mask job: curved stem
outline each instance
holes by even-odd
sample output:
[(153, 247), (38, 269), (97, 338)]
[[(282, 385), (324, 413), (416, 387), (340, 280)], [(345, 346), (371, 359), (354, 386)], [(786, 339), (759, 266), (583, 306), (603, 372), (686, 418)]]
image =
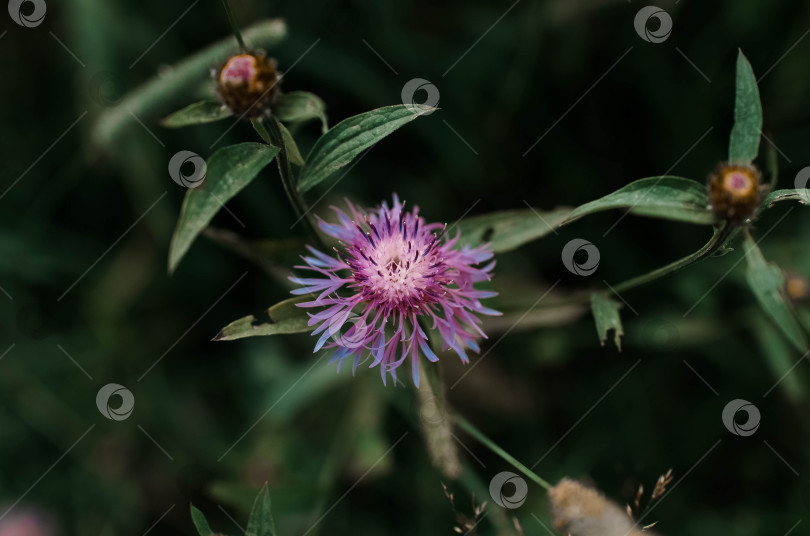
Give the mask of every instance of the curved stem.
[(547, 481), (543, 479), (500, 447), (487, 437), (464, 418), (459, 415), (453, 415), (454, 420), (458, 426), (506, 461), (530, 479), (548, 491), (552, 486)]
[[(664, 277), (699, 261), (713, 254), (720, 249), (739, 228), (739, 226), (725, 222), (716, 228), (713, 235), (708, 242), (697, 251), (671, 263), (647, 273), (622, 282), (613, 286), (613, 290), (618, 293), (631, 289)], [(549, 308), (567, 305), (586, 304), (590, 302), (594, 290), (587, 290), (573, 295), (565, 299), (538, 304), (538, 308)]]
[(689, 255), (662, 267), (642, 275), (623, 282), (613, 287), (616, 292), (619, 292), (633, 288), (660, 278), (686, 267), (716, 252), (724, 244), (726, 240), (732, 233), (736, 227), (728, 223), (724, 223), (721, 227), (717, 228), (709, 241), (699, 250)]
[(241, 51), (246, 51), (246, 47), (240, 30), (232, 11), (230, 6), (227, 0), (221, 0), (226, 13), (228, 20)]

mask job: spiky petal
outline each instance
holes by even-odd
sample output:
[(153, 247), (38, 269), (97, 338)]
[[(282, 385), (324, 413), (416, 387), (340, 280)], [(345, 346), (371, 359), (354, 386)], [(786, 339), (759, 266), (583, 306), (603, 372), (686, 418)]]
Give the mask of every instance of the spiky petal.
[(321, 230), (340, 241), (341, 248), (336, 248), (334, 258), (308, 246), (311, 256), (302, 257), (306, 264), (295, 268), (315, 272), (316, 277), (290, 277), (291, 281), (302, 287), (291, 291), (297, 295), (312, 295), (314, 299), (298, 306), (322, 309), (310, 315), (309, 326), (316, 326), (312, 334), (319, 337), (314, 351), (325, 347), (336, 349), (332, 359), (340, 367), (351, 355), (354, 370), (365, 360), (370, 360), (370, 367), (379, 366), (384, 384), (388, 373), (396, 380), (396, 369), (410, 357), (413, 382), (418, 386), (420, 355), (433, 362), (439, 359), (430, 347), (423, 325), (428, 326), (441, 337), (442, 349), (455, 351), (464, 363), (468, 363), (467, 350), (480, 351), (475, 339), (487, 337), (480, 328), (478, 315), (500, 315), (497, 311), (484, 307), (479, 300), (495, 296), (496, 292), (476, 290), (473, 284), (489, 279), (494, 266), (493, 255), (487, 246), (455, 248), (460, 235), (450, 239), (445, 238), (445, 225), (436, 223), (428, 224), (418, 213), (418, 206), (407, 212), (395, 194), (391, 208), (385, 201), (376, 209), (364, 211), (348, 203), (349, 214), (335, 207), (338, 223), (318, 222)]

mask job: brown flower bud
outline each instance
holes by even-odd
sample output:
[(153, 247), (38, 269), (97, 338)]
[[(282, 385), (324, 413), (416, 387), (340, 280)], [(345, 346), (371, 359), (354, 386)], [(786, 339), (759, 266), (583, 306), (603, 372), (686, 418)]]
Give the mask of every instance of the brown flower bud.
[(787, 273), (785, 279), (785, 292), (788, 298), (793, 302), (803, 302), (810, 298), (810, 285), (806, 279), (800, 275), (793, 273)]
[(276, 61), (263, 55), (250, 53), (243, 53), (230, 57), (217, 73), (217, 92), (222, 102), (235, 114), (241, 117), (253, 118), (262, 114), (274, 101), (279, 91), (280, 76), (276, 68)]
[(743, 221), (754, 215), (762, 200), (761, 174), (757, 168), (752, 165), (747, 166), (730, 164), (721, 164), (716, 172), (709, 177), (709, 194), (711, 205), (716, 215), (723, 219), (737, 221)]

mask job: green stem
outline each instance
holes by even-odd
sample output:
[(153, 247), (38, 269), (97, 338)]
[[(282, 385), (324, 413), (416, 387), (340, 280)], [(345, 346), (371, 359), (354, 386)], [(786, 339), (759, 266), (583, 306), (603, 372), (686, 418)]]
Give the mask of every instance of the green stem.
[(547, 481), (543, 479), (496, 444), (476, 428), (468, 421), (460, 415), (454, 415), (453, 418), (458, 426), (506, 461), (533, 481), (548, 491), (552, 486)]
[[(618, 293), (637, 287), (661, 278), (697, 262), (713, 254), (723, 246), (739, 227), (728, 223), (722, 223), (720, 227), (716, 228), (713, 235), (708, 242), (697, 251), (693, 253), (664, 266), (642, 275), (630, 279), (613, 286), (613, 290)], [(573, 295), (565, 299), (546, 302), (538, 304), (538, 308), (553, 308), (568, 305), (589, 304), (594, 290), (588, 290)]]
[(621, 292), (647, 283), (663, 277), (697, 262), (714, 253), (723, 246), (726, 240), (732, 233), (736, 226), (726, 223), (716, 229), (711, 239), (699, 250), (689, 255), (662, 267), (642, 275), (623, 282), (613, 287), (616, 292)]
[(221, 0), (224, 8), (230, 25), (241, 50), (242, 52), (246, 51), (246, 48), (241, 32), (228, 2), (228, 0)]
[(282, 183), (286, 194), (299, 220), (303, 222), (310, 238), (323, 247), (321, 239), (308, 216), (309, 210), (294, 183), (292, 168), (289, 160), (286, 146), (276, 117), (271, 117), (267, 122), (263, 117), (252, 121), (258, 133), (270, 144), (280, 148), (280, 152), (278, 156), (278, 165)]

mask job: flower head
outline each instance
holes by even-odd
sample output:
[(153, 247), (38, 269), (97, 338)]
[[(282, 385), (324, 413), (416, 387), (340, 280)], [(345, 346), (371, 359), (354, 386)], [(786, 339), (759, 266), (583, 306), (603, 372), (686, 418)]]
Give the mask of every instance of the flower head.
[(743, 221), (752, 216), (761, 203), (762, 194), (761, 173), (752, 165), (742, 165), (722, 164), (718, 169), (709, 179), (709, 190), (711, 205), (716, 215), (728, 220)]
[(290, 277), (293, 282), (303, 287), (291, 292), (298, 295), (312, 294), (315, 300), (299, 304), (300, 307), (324, 307), (320, 312), (310, 313), (309, 326), (317, 326), (312, 334), (319, 335), (314, 351), (324, 347), (336, 349), (332, 359), (340, 368), (347, 357), (353, 356), (353, 371), (365, 359), (372, 360), (370, 367), (379, 366), (384, 383), (389, 372), (396, 382), (396, 369), (410, 357), (413, 383), (419, 385), (418, 368), (421, 354), (434, 363), (438, 358), (431, 348), (420, 320), (441, 336), (443, 350), (452, 349), (467, 364), (466, 349), (480, 351), (475, 338), (485, 337), (476, 314), (495, 315), (501, 314), (482, 305), (480, 299), (495, 296), (496, 292), (475, 290), (474, 283), (489, 280), (494, 261), (482, 266), (494, 256), (487, 247), (453, 249), (460, 235), (444, 241), (445, 225), (436, 223), (428, 224), (418, 214), (418, 206), (406, 212), (396, 195), (391, 208), (384, 202), (375, 210), (363, 211), (349, 203), (350, 216), (335, 207), (339, 223), (333, 224), (322, 221), (318, 224), (324, 232), (340, 241), (341, 248), (335, 248), (336, 256), (331, 257), (309, 246), (310, 256), (304, 257), (305, 265), (298, 268), (315, 272), (322, 277), (310, 278)]
[(235, 114), (249, 118), (261, 115), (275, 99), (278, 93), (278, 88), (280, 77), (276, 67), (276, 61), (261, 54), (242, 53), (229, 58), (217, 73), (217, 91), (222, 102)]

